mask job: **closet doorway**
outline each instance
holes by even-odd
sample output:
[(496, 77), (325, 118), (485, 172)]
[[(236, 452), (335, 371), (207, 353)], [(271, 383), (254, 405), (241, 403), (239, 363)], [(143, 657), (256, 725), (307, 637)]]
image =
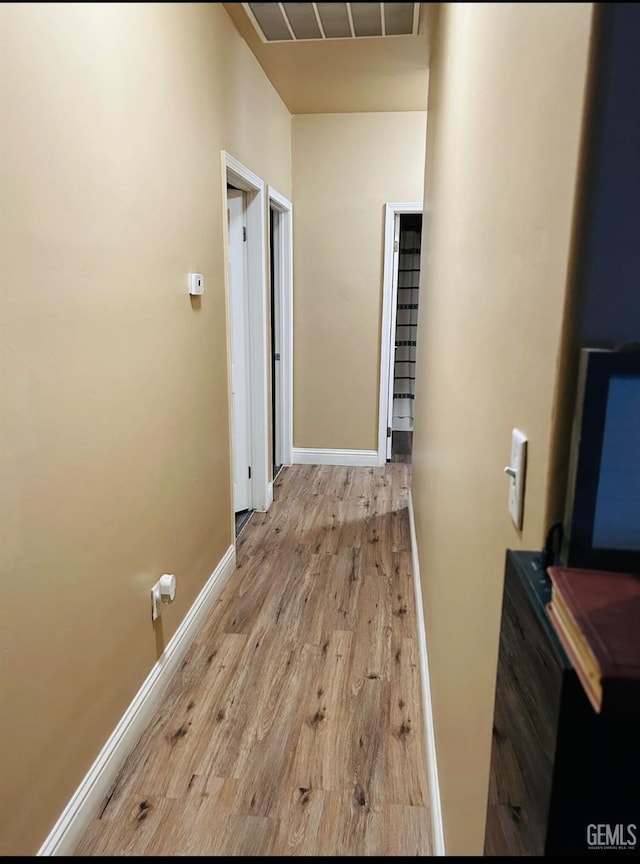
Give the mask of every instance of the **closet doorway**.
[(415, 381), (422, 226), (422, 204), (418, 203), (386, 204), (383, 322), (381, 350), (379, 439), (379, 462), (392, 461), (411, 462), (415, 391)]

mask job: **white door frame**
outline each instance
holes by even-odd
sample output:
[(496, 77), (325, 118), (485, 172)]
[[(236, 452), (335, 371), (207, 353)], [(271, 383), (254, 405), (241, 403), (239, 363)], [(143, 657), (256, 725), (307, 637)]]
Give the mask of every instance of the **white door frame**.
[(394, 233), (396, 217), (405, 214), (423, 214), (423, 202), (388, 202), (385, 206), (385, 233), (384, 256), (382, 324), (381, 331), (379, 408), (378, 465), (384, 465), (386, 461), (388, 410), (395, 355), (394, 351), (397, 296), (397, 283), (394, 279), (396, 258), (394, 252)]
[[(229, 310), (228, 255), (226, 236), (226, 182), (246, 192), (247, 244), (247, 268), (249, 317), (249, 344), (251, 439), (251, 477), (250, 492), (252, 509), (267, 511), (273, 499), (273, 485), (269, 480), (268, 451), (267, 309), (265, 187), (264, 181), (226, 151), (221, 151), (225, 241), (224, 245), (227, 310)], [(231, 393), (230, 368), (230, 341), (228, 337), (227, 350), (229, 377), (229, 394)], [(230, 455), (233, 460), (233, 438), (230, 425)]]
[(277, 300), (274, 317), (280, 356), (280, 361), (275, 364), (277, 379), (272, 383), (280, 397), (276, 402), (274, 460), (275, 464), (292, 465), (293, 417), (293, 278), (292, 203), (271, 186), (268, 186), (269, 206), (279, 214), (278, 223), (278, 230), (274, 232), (274, 294)]

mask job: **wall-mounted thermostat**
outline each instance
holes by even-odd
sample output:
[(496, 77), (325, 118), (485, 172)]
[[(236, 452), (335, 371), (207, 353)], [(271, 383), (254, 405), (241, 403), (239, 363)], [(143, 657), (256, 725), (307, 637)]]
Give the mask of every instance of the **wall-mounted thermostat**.
[(204, 278), (203, 274), (195, 273), (190, 273), (188, 277), (188, 281), (189, 293), (192, 295), (202, 295), (204, 291)]

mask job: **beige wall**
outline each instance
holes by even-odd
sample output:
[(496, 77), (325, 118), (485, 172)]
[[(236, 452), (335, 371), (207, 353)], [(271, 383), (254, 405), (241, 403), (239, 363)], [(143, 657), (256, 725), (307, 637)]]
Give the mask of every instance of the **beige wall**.
[(379, 372), (385, 201), (421, 201), (423, 192), (426, 112), (395, 112), (381, 113), (300, 115), (292, 118), (292, 166), (294, 210), (294, 447), (377, 450)]
[[(2, 597), (0, 631), (0, 853), (35, 853), (232, 540), (220, 149), (225, 148), (280, 191), (290, 197), (290, 116), (222, 7), (216, 4), (4, 4), (0, 12), (1, 189), (2, 210), (0, 345), (1, 406), (0, 471)], [(177, 596), (154, 630), (150, 618), (150, 587), (164, 571), (177, 574)], [(203, 271), (207, 286), (200, 305), (191, 303), (185, 287), (188, 271)]]
[[(540, 549), (547, 526), (546, 508), (552, 426), (567, 279), (592, 9), (590, 4), (443, 4), (431, 71), (425, 202), (424, 249), (419, 326), (413, 485), (446, 850), (448, 854), (482, 854), (483, 845), (505, 548)], [(502, 470), (509, 460), (511, 428), (516, 426), (529, 436), (529, 450), (523, 532), (516, 531), (507, 512), (507, 479)]]

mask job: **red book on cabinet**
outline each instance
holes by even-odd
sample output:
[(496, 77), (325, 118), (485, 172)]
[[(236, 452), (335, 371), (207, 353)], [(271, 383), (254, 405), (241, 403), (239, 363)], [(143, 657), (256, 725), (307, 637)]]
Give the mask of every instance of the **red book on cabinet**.
[(595, 710), (599, 712), (602, 708), (604, 683), (609, 680), (640, 682), (640, 575), (551, 565), (547, 570), (552, 584), (552, 597), (547, 612)]

